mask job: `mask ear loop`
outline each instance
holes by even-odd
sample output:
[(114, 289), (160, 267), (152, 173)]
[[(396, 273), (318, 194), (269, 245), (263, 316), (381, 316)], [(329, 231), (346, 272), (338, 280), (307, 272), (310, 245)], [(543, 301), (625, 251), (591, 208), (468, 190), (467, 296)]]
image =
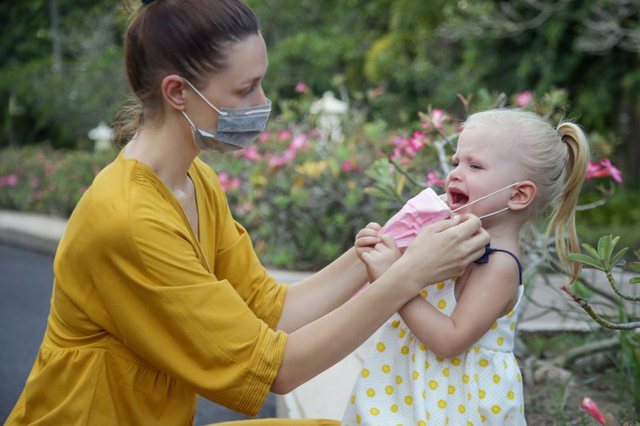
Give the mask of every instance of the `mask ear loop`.
[[(455, 213), (460, 210), (468, 207), (474, 204), (487, 198), (497, 194), (514, 186), (520, 182), (515, 182), (505, 187), (500, 189), (499, 189), (480, 198), (464, 205), (456, 209), (452, 210), (452, 213)], [(509, 206), (502, 209), (479, 217), (479, 219), (483, 219), (500, 213), (509, 210)]]
[(219, 114), (223, 116), (227, 116), (227, 112), (225, 112), (221, 111), (212, 104), (196, 87), (187, 80), (183, 79), (205, 102)]

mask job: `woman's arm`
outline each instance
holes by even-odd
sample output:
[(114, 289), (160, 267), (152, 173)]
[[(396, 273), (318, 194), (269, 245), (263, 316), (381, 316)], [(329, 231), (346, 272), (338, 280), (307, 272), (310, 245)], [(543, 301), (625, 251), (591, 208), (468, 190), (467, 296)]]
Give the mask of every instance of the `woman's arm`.
[(363, 292), (336, 309), (289, 334), (283, 361), (277, 377), (271, 387), (275, 393), (286, 393), (333, 365), (357, 348), (395, 312), (420, 291), (425, 279), (436, 281), (461, 274), (466, 266), (481, 255), (489, 239), (488, 234), (480, 228), (480, 220), (469, 216), (464, 222), (455, 226), (456, 220), (447, 220), (424, 228), (403, 256), (390, 267), (385, 273)]
[(277, 328), (289, 333), (323, 316), (343, 304), (357, 292), (367, 281), (367, 277), (364, 265), (359, 260), (353, 247), (337, 259), (318, 272), (300, 282), (289, 286), (283, 310)]
[(487, 332), (497, 319), (508, 312), (516, 302), (518, 291), (518, 271), (517, 266), (510, 257), (493, 254), (490, 263), (479, 265), (473, 265), (455, 309), (450, 318), (420, 296), (416, 296), (400, 309), (399, 313), (414, 335), (430, 350), (438, 356), (445, 358), (455, 357), (468, 349)]

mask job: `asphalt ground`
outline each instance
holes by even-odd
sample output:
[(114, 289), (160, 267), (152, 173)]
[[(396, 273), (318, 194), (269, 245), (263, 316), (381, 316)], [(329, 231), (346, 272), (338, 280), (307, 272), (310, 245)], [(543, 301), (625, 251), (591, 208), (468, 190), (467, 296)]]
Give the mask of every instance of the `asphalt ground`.
[[(52, 256), (6, 245), (0, 245), (0, 421), (4, 422), (19, 397), (37, 354), (46, 327), (53, 280)], [(246, 419), (247, 417), (204, 399), (200, 397), (195, 419), (196, 425), (234, 420)], [(275, 396), (270, 394), (258, 417), (276, 417)]]

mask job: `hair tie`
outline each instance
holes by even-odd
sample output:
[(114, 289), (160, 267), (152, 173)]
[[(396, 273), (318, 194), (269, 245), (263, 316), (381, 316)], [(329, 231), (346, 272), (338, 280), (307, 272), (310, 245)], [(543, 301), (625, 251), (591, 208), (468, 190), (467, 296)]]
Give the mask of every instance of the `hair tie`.
[(155, 0), (142, 0), (143, 5), (148, 5), (154, 1)]

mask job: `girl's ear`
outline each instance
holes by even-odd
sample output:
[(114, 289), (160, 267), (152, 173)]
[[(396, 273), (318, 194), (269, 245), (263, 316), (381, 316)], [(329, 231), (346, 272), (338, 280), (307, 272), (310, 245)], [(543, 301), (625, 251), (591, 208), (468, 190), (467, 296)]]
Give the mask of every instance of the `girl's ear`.
[(164, 100), (168, 107), (178, 110), (184, 110), (184, 93), (186, 86), (183, 79), (177, 75), (172, 74), (164, 77), (161, 84), (161, 89)]
[(507, 204), (510, 210), (514, 211), (518, 211), (526, 209), (533, 201), (537, 192), (537, 186), (531, 181), (528, 180), (519, 182), (514, 186), (514, 190), (512, 194), (510, 199)]

